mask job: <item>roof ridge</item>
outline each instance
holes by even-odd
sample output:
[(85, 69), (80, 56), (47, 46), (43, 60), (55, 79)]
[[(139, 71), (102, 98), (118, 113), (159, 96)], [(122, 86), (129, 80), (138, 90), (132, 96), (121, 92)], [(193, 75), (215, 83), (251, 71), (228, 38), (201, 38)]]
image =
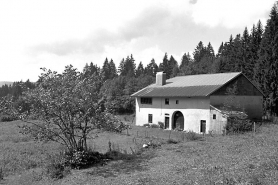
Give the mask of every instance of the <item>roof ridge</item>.
[[(184, 77), (191, 76), (195, 76), (210, 75), (216, 75), (225, 74), (238, 73), (239, 74), (243, 72), (227, 72), (225, 73), (210, 73), (202, 74), (188, 75), (176, 76), (172, 78), (169, 79), (172, 79), (178, 77)], [(168, 78), (167, 80), (169, 80)]]

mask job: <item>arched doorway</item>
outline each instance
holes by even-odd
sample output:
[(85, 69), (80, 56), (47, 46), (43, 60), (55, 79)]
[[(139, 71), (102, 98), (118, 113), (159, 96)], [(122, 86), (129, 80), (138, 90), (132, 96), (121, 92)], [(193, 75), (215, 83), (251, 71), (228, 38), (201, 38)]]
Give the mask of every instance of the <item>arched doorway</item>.
[(179, 111), (177, 111), (173, 113), (173, 117), (172, 121), (173, 119), (172, 125), (172, 129), (175, 129), (184, 130), (184, 118), (183, 114)]

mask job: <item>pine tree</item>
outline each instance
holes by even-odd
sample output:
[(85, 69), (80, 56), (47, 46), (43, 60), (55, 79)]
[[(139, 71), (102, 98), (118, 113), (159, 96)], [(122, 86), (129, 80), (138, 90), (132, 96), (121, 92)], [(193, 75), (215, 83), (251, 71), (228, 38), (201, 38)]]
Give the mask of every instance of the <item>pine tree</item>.
[(169, 62), (167, 53), (164, 54), (166, 55), (164, 55), (162, 63), (159, 64), (159, 70), (162, 71), (166, 72), (166, 70), (168, 66), (168, 64)]
[(110, 71), (109, 63), (107, 57), (104, 62), (103, 66), (101, 70), (102, 81), (107, 81), (105, 80), (109, 79)]
[(270, 13), (270, 17), (267, 22), (264, 33), (262, 38), (260, 47), (259, 52), (259, 58), (255, 68), (255, 78), (260, 87), (264, 92), (267, 97), (266, 100), (266, 109), (272, 114), (277, 115), (278, 113), (278, 56), (278, 10), (277, 5), (278, 7), (278, 2), (276, 2), (272, 8)]
[(136, 77), (138, 77), (144, 74), (144, 68), (142, 62), (140, 62), (136, 70)]
[(124, 58), (123, 58), (120, 63), (118, 68), (118, 72), (122, 77), (124, 73), (125, 64), (125, 62)]
[[(174, 57), (171, 55), (169, 60), (168, 63), (168, 68), (166, 70), (166, 77), (167, 79), (174, 76), (177, 76), (178, 70), (178, 64)], [(174, 68), (176, 68), (175, 70), (174, 72)], [(173, 74), (173, 72), (175, 73), (177, 74)]]
[(203, 57), (204, 56), (206, 51), (205, 52), (205, 48), (202, 41), (200, 41), (195, 49), (193, 53), (194, 62), (198, 63), (199, 62), (200, 62)]
[(207, 47), (206, 48), (207, 54), (210, 58), (214, 58), (215, 56), (214, 50), (210, 42), (209, 42)]
[(189, 55), (189, 51), (186, 55), (186, 53), (182, 56), (182, 60), (180, 65), (179, 68), (179, 72), (180, 74), (178, 75), (188, 75), (192, 74), (192, 70), (193, 60), (190, 54)]
[(155, 77), (158, 70), (158, 67), (154, 59), (153, 58), (147, 66), (146, 65), (145, 72), (146, 74), (151, 76)]
[(223, 42), (222, 42), (218, 50), (218, 52), (216, 56), (216, 57), (220, 57), (221, 56), (224, 49), (224, 47)]
[(117, 77), (117, 70), (115, 64), (112, 59), (111, 59), (109, 63), (109, 72), (110, 70), (109, 75), (109, 79), (113, 79), (113, 78)]

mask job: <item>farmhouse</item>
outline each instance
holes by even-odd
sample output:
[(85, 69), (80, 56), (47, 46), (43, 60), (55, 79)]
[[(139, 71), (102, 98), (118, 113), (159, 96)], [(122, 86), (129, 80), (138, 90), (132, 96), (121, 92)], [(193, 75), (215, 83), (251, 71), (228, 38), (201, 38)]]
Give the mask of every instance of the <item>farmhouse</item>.
[(227, 122), (227, 117), (234, 115), (239, 115), (248, 117), (250, 119), (261, 119), (263, 112), (263, 94), (245, 75), (240, 72), (226, 73), (179, 76), (166, 80), (166, 74), (162, 72), (158, 72), (156, 75), (156, 83), (148, 86), (131, 95), (131, 96), (136, 98), (136, 124), (141, 126), (147, 123), (152, 124), (156, 124), (163, 123), (165, 129), (177, 129), (187, 131), (193, 131), (197, 133), (207, 133), (211, 131), (214, 133), (222, 133), (223, 128)]

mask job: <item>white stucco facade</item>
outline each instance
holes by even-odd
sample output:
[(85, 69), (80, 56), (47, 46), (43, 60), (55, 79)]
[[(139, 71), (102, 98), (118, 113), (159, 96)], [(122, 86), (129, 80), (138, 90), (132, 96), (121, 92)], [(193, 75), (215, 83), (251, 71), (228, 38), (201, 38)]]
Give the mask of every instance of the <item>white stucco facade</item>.
[(183, 97), (169, 98), (169, 105), (165, 104), (165, 98), (152, 98), (152, 104), (141, 104), (140, 97), (136, 97), (136, 125), (141, 126), (149, 122), (148, 118), (150, 113), (152, 116), (152, 124), (158, 124), (159, 121), (165, 123), (165, 117), (169, 117), (169, 129), (172, 129), (173, 120), (173, 116), (178, 110), (182, 113), (184, 117), (184, 131), (193, 131), (200, 134), (201, 120), (206, 121), (206, 132), (210, 131), (210, 101), (209, 97), (190, 97), (192, 98)]

